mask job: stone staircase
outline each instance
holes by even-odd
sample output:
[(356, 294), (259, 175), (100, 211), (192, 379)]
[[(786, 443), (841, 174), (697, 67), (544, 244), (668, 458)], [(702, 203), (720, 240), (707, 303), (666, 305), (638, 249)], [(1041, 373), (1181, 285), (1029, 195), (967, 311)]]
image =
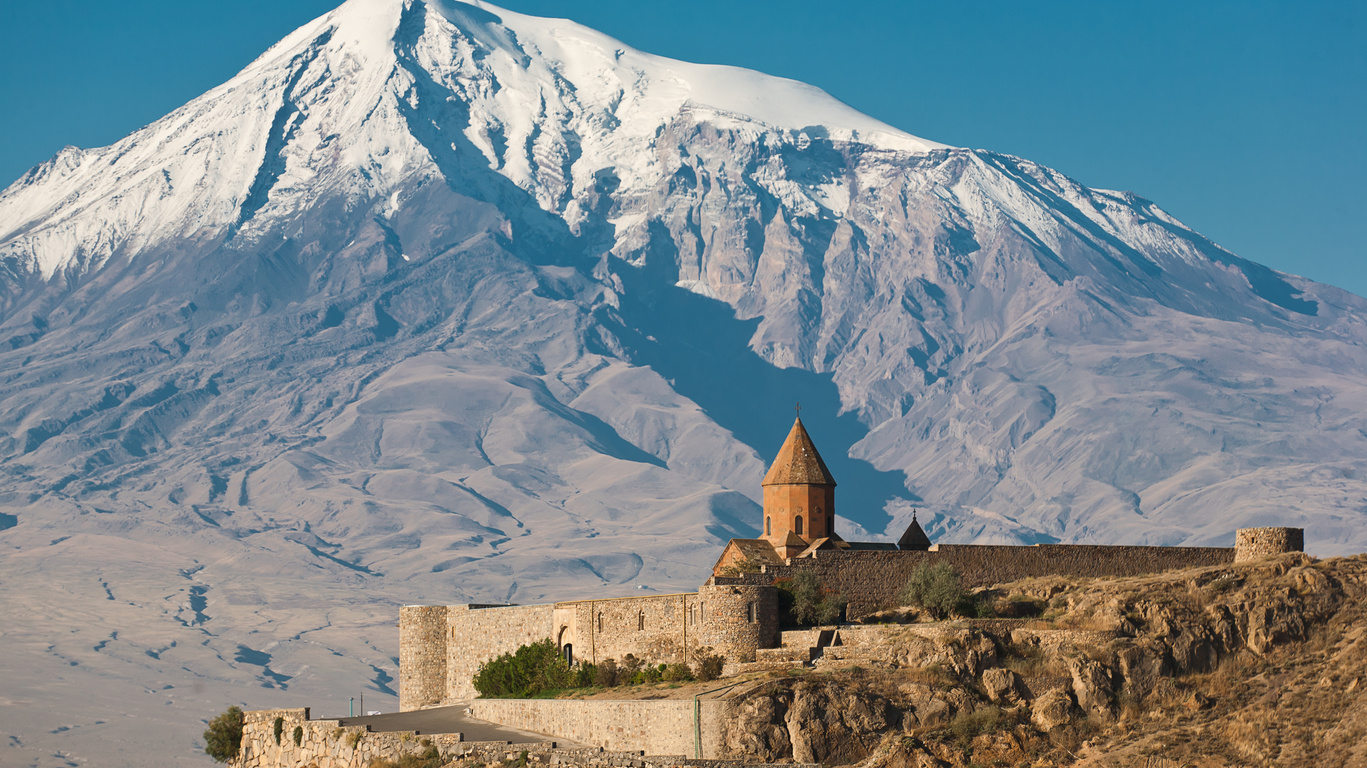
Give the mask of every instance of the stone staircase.
[(838, 647), (842, 644), (839, 627), (819, 627), (808, 629), (782, 631), (780, 647), (757, 649), (755, 662), (727, 665), (726, 674), (730, 675), (758, 671), (782, 670), (813, 666), (830, 649)]

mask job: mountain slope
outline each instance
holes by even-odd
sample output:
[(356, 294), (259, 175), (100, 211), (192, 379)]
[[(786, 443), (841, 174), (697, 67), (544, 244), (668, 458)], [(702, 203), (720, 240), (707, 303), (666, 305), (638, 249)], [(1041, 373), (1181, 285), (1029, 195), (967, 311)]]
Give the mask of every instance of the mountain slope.
[[(793, 400), (837, 479), (844, 535), (899, 534), (914, 506), (934, 540), (1228, 543), (1240, 524), (1305, 525), (1309, 549), (1324, 554), (1363, 549), (1367, 304), (1356, 296), (1238, 259), (1136, 195), (1091, 189), (1026, 160), (922, 140), (859, 114), (812, 87), (747, 71), (661, 60), (569, 22), (520, 16), (480, 3), (354, 0), (287, 37), (233, 79), (109, 148), (65, 150), (0, 193), (0, 461), (7, 641), (27, 650), (3, 662), (27, 705), (14, 719), (22, 743), (90, 748), (111, 736), (102, 704), (74, 704), (42, 682), (58, 675), (93, 690), (172, 690), (174, 709), (212, 716), (232, 691), (253, 706), (338, 704), (360, 688), (387, 697), (395, 663), (394, 607), (401, 602), (517, 601), (696, 587), (725, 538), (754, 530), (763, 468), (786, 433)], [(87, 719), (81, 729), (51, 720), (63, 706)], [(135, 738), (123, 760), (144, 761), (149, 741)]]

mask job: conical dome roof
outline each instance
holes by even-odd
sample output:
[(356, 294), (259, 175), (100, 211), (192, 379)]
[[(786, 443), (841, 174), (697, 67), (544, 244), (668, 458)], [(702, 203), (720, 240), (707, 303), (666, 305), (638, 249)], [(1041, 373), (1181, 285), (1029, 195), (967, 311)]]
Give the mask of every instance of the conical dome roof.
[(908, 527), (898, 542), (898, 549), (905, 551), (927, 551), (932, 544), (917, 521), (915, 512), (913, 512), (913, 519)]
[(835, 486), (836, 482), (825, 465), (799, 417), (792, 428), (764, 479), (762, 485), (822, 485)]

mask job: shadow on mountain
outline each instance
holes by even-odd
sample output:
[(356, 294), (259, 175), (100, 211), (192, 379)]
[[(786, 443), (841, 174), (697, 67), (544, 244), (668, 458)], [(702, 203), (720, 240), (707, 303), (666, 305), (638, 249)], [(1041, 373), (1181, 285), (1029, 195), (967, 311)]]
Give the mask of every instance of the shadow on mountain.
[(838, 390), (829, 376), (798, 369), (781, 369), (764, 360), (748, 346), (759, 320), (738, 320), (729, 305), (671, 285), (650, 272), (668, 270), (668, 258), (658, 267), (616, 269), (623, 284), (619, 325), (605, 312), (598, 320), (615, 330), (634, 364), (648, 366), (670, 381), (674, 390), (696, 402), (710, 418), (757, 451), (766, 464), (776, 455), (794, 420), (794, 405), (800, 401), (802, 419), (839, 486), (837, 512), (873, 531), (883, 531), (891, 518), (883, 509), (892, 498), (918, 500), (906, 489), (902, 472), (881, 472), (868, 463), (848, 456), (849, 448), (869, 433), (853, 411), (840, 415), (841, 405)]

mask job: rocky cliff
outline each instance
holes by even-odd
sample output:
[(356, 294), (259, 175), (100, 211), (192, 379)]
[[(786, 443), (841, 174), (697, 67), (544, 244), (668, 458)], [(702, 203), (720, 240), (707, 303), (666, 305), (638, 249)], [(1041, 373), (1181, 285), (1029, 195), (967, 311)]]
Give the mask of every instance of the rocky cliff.
[(1367, 556), (1317, 562), (1299, 554), (1249, 564), (1111, 581), (1038, 580), (1006, 586), (1007, 593), (1047, 601), (1042, 621), (989, 622), (928, 633), (912, 626), (886, 634), (884, 642), (819, 672), (771, 680), (736, 698), (727, 739), (734, 756), (758, 760), (790, 758), (800, 762), (860, 763), (871, 768), (989, 765), (1168, 766), (1360, 766), (1367, 763)]

